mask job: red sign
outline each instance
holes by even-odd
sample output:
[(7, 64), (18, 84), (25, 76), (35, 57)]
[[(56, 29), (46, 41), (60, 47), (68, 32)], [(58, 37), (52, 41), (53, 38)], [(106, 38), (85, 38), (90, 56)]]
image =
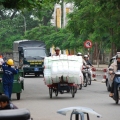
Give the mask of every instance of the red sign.
[(92, 46), (92, 42), (90, 40), (86, 40), (84, 43), (84, 47), (87, 48), (91, 48)]

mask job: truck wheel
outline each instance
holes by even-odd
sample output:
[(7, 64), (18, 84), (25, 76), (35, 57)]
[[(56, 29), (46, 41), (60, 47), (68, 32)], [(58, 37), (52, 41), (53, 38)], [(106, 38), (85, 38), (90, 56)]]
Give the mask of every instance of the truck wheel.
[(39, 73), (35, 73), (35, 77), (39, 77), (40, 74)]
[(20, 100), (20, 93), (15, 94), (17, 95), (17, 100)]
[(35, 77), (37, 77), (37, 73), (35, 73)]
[(25, 77), (26, 73), (23, 73), (23, 77)]

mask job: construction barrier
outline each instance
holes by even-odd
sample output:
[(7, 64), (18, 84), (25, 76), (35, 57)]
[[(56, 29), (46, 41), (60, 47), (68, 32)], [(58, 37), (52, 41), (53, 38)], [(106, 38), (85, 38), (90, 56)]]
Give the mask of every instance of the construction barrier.
[[(97, 69), (93, 67), (92, 70), (92, 75), (93, 79), (96, 79), (97, 76), (102, 76), (103, 77), (102, 81), (105, 81), (107, 77), (107, 68), (103, 69)], [(96, 74), (96, 71), (103, 71), (103, 74)]]

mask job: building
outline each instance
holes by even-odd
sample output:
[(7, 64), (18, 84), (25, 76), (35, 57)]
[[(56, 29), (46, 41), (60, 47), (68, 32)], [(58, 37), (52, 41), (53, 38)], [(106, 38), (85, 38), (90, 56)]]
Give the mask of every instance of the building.
[[(62, 8), (60, 4), (55, 4), (54, 9), (54, 11), (52, 17), (51, 22), (53, 26), (57, 26), (59, 28), (64, 28), (66, 25), (68, 21), (67, 16), (67, 14), (73, 11), (73, 3), (66, 3), (64, 2), (62, 6), (63, 6)], [(63, 54), (69, 54), (68, 50), (63, 50), (63, 52), (62, 50)], [(54, 53), (54, 45), (50, 50), (53, 55)], [(74, 50), (70, 50), (70, 53), (73, 54), (74, 54)]]

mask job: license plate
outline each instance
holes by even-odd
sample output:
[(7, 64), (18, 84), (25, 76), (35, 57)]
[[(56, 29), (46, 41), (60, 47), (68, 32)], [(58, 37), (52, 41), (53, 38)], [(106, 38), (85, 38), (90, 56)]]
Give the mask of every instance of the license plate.
[(68, 86), (68, 84), (60, 84), (60, 86)]
[(34, 71), (39, 71), (39, 69), (38, 68), (34, 68)]

